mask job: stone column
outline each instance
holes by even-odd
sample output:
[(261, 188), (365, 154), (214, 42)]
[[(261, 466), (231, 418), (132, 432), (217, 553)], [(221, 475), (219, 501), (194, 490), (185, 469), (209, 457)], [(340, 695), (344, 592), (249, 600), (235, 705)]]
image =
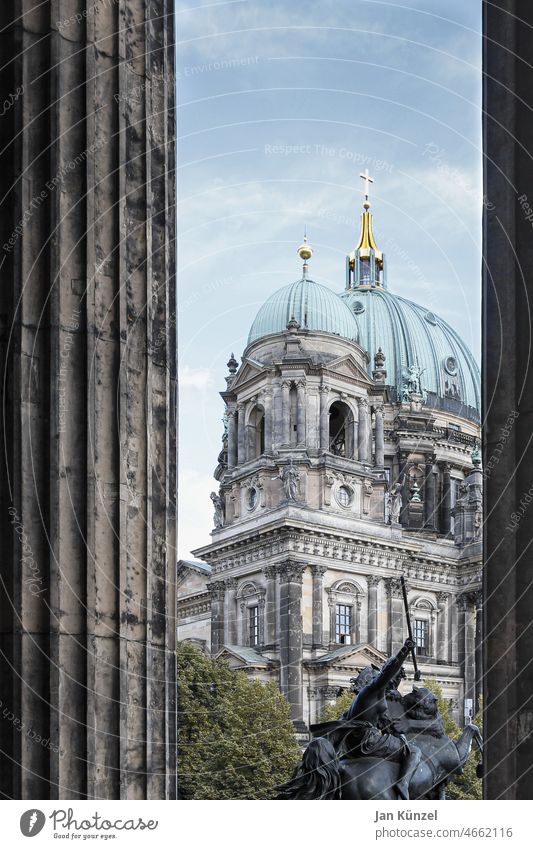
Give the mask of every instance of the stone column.
[(369, 458), (369, 440), (370, 436), (369, 421), (369, 415), (368, 400), (365, 398), (358, 398), (359, 416), (358, 441), (358, 459), (362, 462), (368, 462)]
[(301, 602), (304, 566), (294, 561), (287, 561), (279, 566), (280, 582), (280, 609), (279, 613), (280, 633), (280, 688), (290, 706), (292, 721), (298, 731), (306, 727), (303, 722), (303, 672), (302, 668), (303, 654), (303, 640)]
[(375, 464), (378, 468), (382, 468), (384, 465), (384, 429), (383, 408), (383, 404), (379, 404), (375, 406)]
[(475, 700), (475, 608), (471, 594), (464, 593), (457, 598), (457, 602), (459, 614), (458, 620), (459, 662), (461, 666), (464, 679), (465, 695), (465, 699), (470, 699)]
[(214, 581), (208, 587), (211, 597), (211, 652), (213, 656), (221, 649), (224, 643), (224, 637), (225, 629), (224, 625), (225, 617), (225, 585), (224, 581)]
[(238, 403), (236, 408), (238, 413), (237, 444), (237, 460), (238, 466), (246, 462), (246, 439), (245, 416), (245, 405), (242, 403)]
[(232, 645), (237, 645), (238, 641), (237, 636), (237, 602), (236, 598), (237, 584), (237, 579), (233, 577), (225, 578), (226, 601), (224, 637), (224, 643)]
[(425, 526), (428, 530), (432, 530), (436, 527), (435, 504), (435, 497), (436, 493), (435, 480), (435, 474), (433, 470), (434, 462), (434, 457), (426, 457), (425, 468), (425, 488), (424, 499), (425, 503), (424, 508), (425, 512), (424, 519)]
[[(4, 754), (0, 783), (2, 797), (21, 799), (175, 799), (176, 753), (175, 745), (176, 393), (174, 22), (171, 0), (121, 0), (120, 4), (87, 2), (0, 3), (1, 56), (0, 102), (13, 101), (2, 117), (0, 244), (10, 246), (2, 251), (2, 272), (0, 366), (3, 377), (0, 467), (0, 676), (2, 704), (16, 714), (19, 727), (0, 713), (0, 750)], [(35, 741), (50, 740), (50, 748)]]
[(262, 400), (263, 398), (264, 416), (264, 450), (265, 454), (269, 454), (272, 452), (273, 438), (273, 421), (272, 398), (272, 390), (270, 387), (266, 387), (263, 391)]
[(277, 643), (276, 622), (276, 606), (277, 602), (276, 593), (276, 584), (277, 572), (275, 566), (271, 565), (266, 565), (263, 570), (265, 576), (266, 582), (265, 635), (265, 647), (272, 647)]
[(297, 382), (297, 445), (306, 445), (306, 381), (302, 379)]
[(441, 463), (440, 467), (442, 471), (442, 485), (443, 487), (442, 494), (441, 531), (444, 534), (449, 534), (451, 530), (451, 488), (450, 465), (447, 463)]
[(313, 648), (321, 648), (324, 644), (323, 598), (323, 582), (327, 567), (323, 565), (312, 565), (313, 584), (312, 615), (312, 632)]
[(228, 469), (231, 469), (235, 467), (237, 463), (237, 411), (234, 409), (228, 411)]
[(437, 628), (437, 635), (436, 658), (442, 662), (448, 662), (448, 647), (447, 634), (448, 628), (447, 617), (448, 603), (450, 594), (445, 592), (437, 592), (438, 615)]
[(395, 578), (390, 578), (386, 580), (387, 593), (389, 600), (389, 655), (397, 653), (401, 647), (404, 641), (404, 626), (403, 628), (404, 612), (401, 586), (399, 580)]
[(370, 576), (367, 578), (368, 592), (368, 641), (370, 645), (377, 646), (378, 632), (378, 588), (381, 578), (378, 576)]
[(475, 607), (475, 712), (479, 711), (480, 703), (480, 699), (483, 694), (483, 604), (482, 591), (480, 590), (472, 594)]
[(291, 421), (290, 388), (291, 384), (289, 380), (282, 380), (282, 444), (285, 446), (289, 446), (291, 442), (291, 436), (290, 431)]
[(400, 523), (407, 526), (408, 522), (409, 501), (410, 497), (408, 481), (408, 456), (405, 452), (401, 452), (400, 456), (399, 473), (399, 482), (402, 488), (402, 507), (400, 513)]
[(358, 461), (359, 457), (359, 411), (358, 404), (354, 403), (355, 410), (353, 416), (352, 431), (353, 459)]
[(276, 380), (274, 384), (273, 393), (273, 401), (272, 405), (273, 411), (272, 420), (272, 436), (273, 446), (279, 447), (282, 442), (282, 420), (283, 416), (282, 405), (282, 384), (281, 380)]
[(328, 405), (329, 395), (329, 386), (325, 385), (319, 385), (320, 401), (320, 449), (323, 451), (329, 451), (329, 409)]

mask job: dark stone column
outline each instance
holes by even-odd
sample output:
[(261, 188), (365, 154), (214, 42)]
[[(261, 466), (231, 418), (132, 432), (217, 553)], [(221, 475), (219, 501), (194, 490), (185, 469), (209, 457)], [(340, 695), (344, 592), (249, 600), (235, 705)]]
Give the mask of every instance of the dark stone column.
[(441, 521), (440, 530), (442, 534), (449, 534), (451, 530), (451, 486), (450, 467), (448, 463), (442, 463), (440, 466), (442, 473), (442, 498)]
[(533, 480), (533, 371), (528, 353), (531, 347), (531, 317), (533, 298), (533, 245), (530, 207), (533, 208), (533, 117), (533, 39), (533, 5), (525, 0), (500, 0), (499, 4), (486, 1), (484, 5), (483, 106), (484, 152), (483, 313), (483, 447), (485, 476), (484, 495), (484, 551), (487, 567), (484, 571), (484, 665), (486, 673), (484, 700), (484, 734), (491, 742), (486, 748), (484, 793), (487, 798), (532, 799), (533, 735), (530, 728), (533, 711), (533, 690), (531, 683), (533, 584), (531, 507), (516, 527), (512, 521)]
[(381, 404), (375, 406), (375, 464), (378, 468), (382, 468), (384, 465), (384, 430), (383, 409), (383, 405)]
[(367, 615), (368, 627), (368, 643), (374, 646), (377, 646), (378, 626), (378, 587), (381, 579), (377, 576), (370, 576), (367, 578), (368, 590), (368, 611)]
[(276, 581), (277, 575), (276, 568), (271, 565), (267, 565), (263, 570), (266, 581), (265, 618), (266, 616), (265, 629), (265, 647), (273, 647), (276, 642)]
[(402, 488), (402, 505), (400, 513), (400, 524), (404, 525), (408, 525), (408, 520), (409, 502), (410, 496), (408, 482), (408, 467), (407, 463), (408, 459), (408, 455), (402, 452), (400, 455), (399, 470), (399, 482)]
[(237, 579), (233, 577), (225, 578), (226, 600), (226, 606), (224, 620), (224, 642), (231, 645), (237, 645), (237, 602), (236, 598), (237, 584)]
[(280, 629), (280, 687), (290, 706), (292, 721), (297, 731), (304, 731), (306, 727), (303, 721), (303, 672), (302, 668), (303, 652), (303, 641), (301, 603), (304, 566), (292, 561), (279, 565), (280, 583), (280, 611), (279, 615)]
[(459, 650), (459, 662), (461, 665), (464, 679), (465, 693), (465, 699), (471, 699), (475, 704), (475, 635), (476, 631), (475, 622), (475, 606), (473, 601), (472, 594), (464, 593), (458, 597), (457, 601), (459, 612), (458, 628)]
[(365, 398), (358, 398), (359, 414), (358, 441), (358, 459), (362, 462), (368, 462), (369, 458), (369, 442), (370, 436), (368, 400)]
[(306, 445), (306, 381), (302, 379), (297, 382), (297, 445)]
[(291, 423), (290, 389), (291, 385), (289, 380), (284, 379), (282, 382), (281, 392), (282, 396), (282, 420), (281, 424), (282, 430), (282, 445), (286, 446), (290, 445), (291, 439), (290, 427)]
[(437, 630), (437, 644), (435, 656), (440, 662), (448, 662), (448, 646), (447, 635), (448, 631), (447, 614), (448, 610), (449, 594), (445, 592), (437, 592), (438, 611)]
[(313, 585), (312, 621), (313, 635), (313, 647), (316, 648), (323, 646), (324, 642), (323, 609), (323, 585), (324, 575), (328, 567), (321, 565), (312, 565)]
[(404, 641), (403, 624), (404, 613), (401, 587), (398, 579), (394, 578), (390, 578), (386, 580), (387, 593), (389, 600), (389, 654), (395, 654), (401, 647)]
[(436, 496), (436, 476), (434, 470), (434, 457), (427, 457), (425, 465), (425, 492), (424, 496), (425, 506), (425, 514), (424, 521), (425, 527), (429, 530), (435, 529), (436, 525), (436, 516), (435, 512), (436, 506), (435, 502)]
[(211, 597), (211, 651), (214, 656), (224, 645), (225, 600), (225, 585), (224, 581), (216, 581), (209, 584), (209, 589)]
[(245, 405), (242, 403), (238, 403), (236, 408), (238, 413), (237, 426), (237, 460), (238, 466), (246, 462), (246, 439), (245, 416)]
[(272, 390), (270, 387), (266, 387), (263, 391), (262, 400), (263, 398), (264, 414), (264, 452), (268, 454), (272, 453), (273, 433), (273, 421), (272, 398)]
[(231, 469), (235, 467), (237, 463), (237, 410), (230, 410), (228, 413), (228, 468)]
[(329, 387), (325, 385), (319, 385), (320, 401), (320, 449), (323, 451), (329, 451), (329, 418), (328, 409)]
[[(1, 699), (22, 726), (0, 718), (0, 749), (4, 754), (0, 793), (13, 798), (171, 798), (175, 796), (176, 344), (174, 181), (175, 167), (173, 3), (168, 0), (123, 0), (114, 3), (48, 2), (6, 0), (0, 4), (0, 103), (23, 84), (24, 91), (2, 117), (0, 240), (2, 277), (0, 296), (2, 396), (0, 482), (1, 495), (0, 667)], [(34, 740), (50, 739), (51, 750)], [(19, 731), (31, 727), (35, 739)]]

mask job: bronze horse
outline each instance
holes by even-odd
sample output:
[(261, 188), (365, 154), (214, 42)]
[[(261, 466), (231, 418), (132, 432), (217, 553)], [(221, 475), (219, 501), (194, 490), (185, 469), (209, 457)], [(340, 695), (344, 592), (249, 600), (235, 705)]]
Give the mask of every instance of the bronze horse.
[[(398, 762), (384, 758), (368, 757), (350, 757), (349, 749), (340, 757), (329, 737), (323, 736), (311, 741), (291, 779), (279, 788), (279, 799), (401, 800), (397, 787), (401, 766)], [(454, 775), (461, 774), (474, 741), (482, 752), (482, 738), (479, 728), (472, 724), (467, 725), (457, 742), (452, 740), (445, 734), (434, 693), (425, 688), (414, 688), (413, 692), (402, 698), (402, 714), (393, 720), (397, 733), (403, 734), (412, 746), (420, 751), (420, 760), (409, 781), (409, 799), (444, 799), (445, 787)], [(345, 739), (349, 740), (350, 722), (345, 722)]]

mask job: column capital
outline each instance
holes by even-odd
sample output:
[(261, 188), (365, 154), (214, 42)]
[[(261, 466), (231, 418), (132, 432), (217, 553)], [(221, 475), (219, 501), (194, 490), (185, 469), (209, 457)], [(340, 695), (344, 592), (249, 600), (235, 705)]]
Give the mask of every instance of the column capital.
[(365, 397), (358, 397), (357, 400), (358, 407), (363, 410), (368, 410), (368, 399)]
[(296, 561), (288, 560), (277, 565), (277, 569), (281, 583), (294, 583), (303, 584), (303, 574), (305, 570), (305, 565), (299, 563)]
[(313, 564), (311, 567), (312, 574), (315, 576), (323, 576), (327, 571), (327, 566), (320, 564)]
[(375, 399), (372, 403), (374, 410), (376, 414), (383, 414), (384, 408), (384, 404), (383, 399)]
[(231, 576), (226, 578), (225, 578), (224, 582), (226, 590), (227, 589), (234, 589), (236, 588), (238, 583), (237, 578)]
[(214, 581), (207, 585), (207, 589), (211, 596), (212, 600), (223, 600), (225, 593), (225, 589), (226, 589), (224, 580), (220, 580), (218, 581)]
[(318, 388), (319, 388), (319, 393), (325, 395), (329, 393), (330, 389), (329, 385), (324, 384), (320, 384)]
[(438, 591), (436, 594), (438, 605), (442, 605), (446, 603), (450, 597), (450, 593), (443, 591)]
[(381, 576), (371, 575), (367, 577), (367, 584), (369, 588), (373, 587), (377, 587), (382, 579)]
[(296, 381), (296, 385), (298, 389), (305, 389), (306, 385), (306, 379), (304, 378), (300, 378)]
[(281, 385), (283, 389), (290, 389), (291, 386), (293, 381), (289, 379), (285, 378), (283, 378), (281, 382)]
[(277, 570), (276, 566), (272, 564), (267, 564), (269, 565), (264, 566), (262, 571), (265, 577), (270, 580), (275, 578), (277, 574)]
[(402, 590), (400, 580), (397, 578), (386, 578), (385, 582), (387, 594), (389, 598), (402, 598)]

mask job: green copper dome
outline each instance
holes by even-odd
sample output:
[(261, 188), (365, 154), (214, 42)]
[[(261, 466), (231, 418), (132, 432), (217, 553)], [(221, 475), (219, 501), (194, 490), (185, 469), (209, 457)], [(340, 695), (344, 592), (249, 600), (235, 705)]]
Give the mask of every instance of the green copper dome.
[(359, 337), (358, 324), (354, 314), (336, 294), (324, 286), (304, 277), (296, 282), (280, 289), (268, 298), (258, 312), (249, 333), (248, 344), (264, 336), (285, 331), (290, 320), (294, 318), (303, 329), (318, 331), (334, 334), (350, 340), (357, 341)]
[(360, 331), (359, 343), (368, 353), (370, 358), (369, 373), (372, 372), (374, 354), (381, 348), (386, 357), (385, 366), (387, 373), (386, 383), (395, 388), (397, 399), (401, 400), (404, 381), (404, 371), (410, 366), (419, 366), (421, 387), (428, 394), (426, 403), (478, 421), (480, 412), (480, 372), (474, 357), (460, 337), (446, 322), (432, 312), (406, 299), (393, 294), (381, 286), (349, 288), (339, 296), (356, 316)]

